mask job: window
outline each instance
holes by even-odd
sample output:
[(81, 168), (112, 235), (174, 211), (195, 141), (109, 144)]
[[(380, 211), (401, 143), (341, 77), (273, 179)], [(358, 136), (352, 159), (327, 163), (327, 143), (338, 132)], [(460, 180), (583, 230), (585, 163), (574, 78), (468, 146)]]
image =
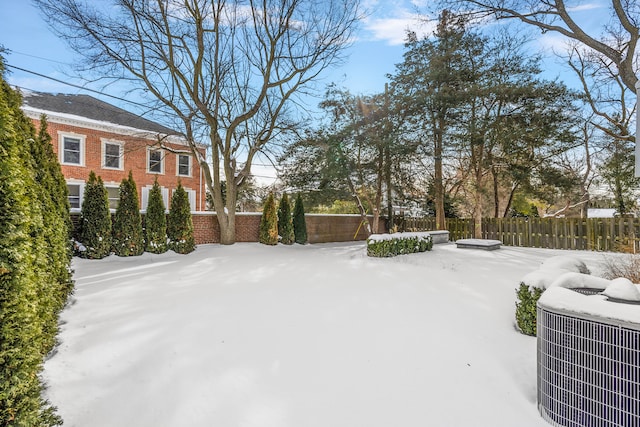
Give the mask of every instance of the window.
[(191, 156), (184, 154), (177, 154), (177, 161), (178, 162), (177, 169), (177, 175), (182, 176), (191, 176)]
[(118, 142), (111, 142), (103, 141), (102, 147), (103, 157), (103, 168), (110, 169), (114, 169), (121, 170), (124, 168), (123, 161), (123, 144)]
[(148, 173), (157, 173), (161, 174), (164, 172), (163, 161), (164, 158), (162, 150), (148, 149)]
[(59, 146), (60, 160), (61, 164), (68, 165), (84, 166), (84, 151), (85, 140), (84, 136), (76, 135), (60, 135), (60, 142)]
[[(142, 197), (141, 201), (142, 209), (146, 210), (148, 206), (149, 197), (149, 193), (152, 187), (153, 186), (142, 187)], [(165, 210), (168, 210), (170, 205), (169, 202), (169, 189), (161, 186), (161, 192), (165, 208)]]
[(108, 193), (109, 209), (117, 209), (118, 205), (119, 205), (120, 195), (120, 190), (119, 186), (109, 186), (105, 185), (105, 187)]
[(81, 199), (82, 191), (81, 184), (75, 184), (67, 183), (68, 197), (69, 203), (71, 209), (81, 209)]

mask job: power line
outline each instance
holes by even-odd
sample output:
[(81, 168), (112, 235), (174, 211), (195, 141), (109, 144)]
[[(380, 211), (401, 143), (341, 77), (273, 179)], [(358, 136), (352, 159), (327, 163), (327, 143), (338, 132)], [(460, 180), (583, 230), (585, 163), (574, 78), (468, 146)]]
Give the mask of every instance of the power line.
[(9, 64), (5, 64), (6, 67), (10, 68), (31, 74), (47, 79), (69, 86), (79, 89), (115, 99), (121, 101), (136, 105), (141, 107), (148, 108), (148, 106), (140, 103), (123, 98), (113, 95), (79, 85), (68, 82), (45, 75), (34, 71), (29, 70)]

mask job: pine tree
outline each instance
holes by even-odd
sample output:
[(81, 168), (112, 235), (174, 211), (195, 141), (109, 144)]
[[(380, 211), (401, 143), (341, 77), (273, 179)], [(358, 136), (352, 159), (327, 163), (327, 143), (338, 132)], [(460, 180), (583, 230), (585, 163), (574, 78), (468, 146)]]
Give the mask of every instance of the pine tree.
[(164, 201), (163, 201), (161, 189), (156, 179), (149, 193), (149, 197), (147, 209), (145, 217), (145, 249), (149, 252), (159, 254), (168, 251), (167, 240), (167, 224)]
[(36, 162), (31, 153), (31, 145), (37, 138), (34, 127), (20, 110), (21, 98), (4, 80), (3, 60), (0, 55), (0, 232), (2, 237), (0, 241), (0, 426), (46, 426), (61, 425), (61, 420), (47, 402), (40, 397), (43, 389), (38, 377), (45, 356), (52, 348), (56, 331), (57, 309), (59, 305), (54, 267), (47, 263), (47, 252), (60, 250), (51, 246), (56, 239), (50, 236), (51, 227), (45, 220), (40, 198), (45, 195), (44, 187), (36, 179)]
[(144, 251), (144, 245), (142, 224), (139, 207), (139, 202), (136, 185), (133, 178), (131, 170), (128, 177), (122, 180), (119, 193), (120, 199), (115, 214), (112, 233), (112, 244), (114, 253), (119, 256), (136, 256), (141, 255)]
[(279, 233), (281, 243), (289, 245), (294, 243), (295, 238), (291, 212), (291, 208), (288, 196), (286, 192), (282, 196), (279, 204), (277, 213), (278, 217), (278, 235)]
[(308, 240), (307, 233), (305, 215), (302, 197), (298, 193), (296, 200), (293, 213), (293, 225), (295, 240), (296, 243), (302, 244), (306, 244)]
[(188, 195), (182, 186), (178, 181), (178, 185), (172, 196), (167, 224), (167, 235), (169, 242), (169, 248), (177, 253), (184, 254), (192, 252), (195, 248), (194, 232), (191, 214), (191, 210)]
[(91, 171), (87, 182), (85, 186), (80, 218), (80, 240), (85, 250), (81, 253), (85, 258), (94, 259), (101, 259), (109, 255), (111, 251), (111, 235), (112, 225), (108, 199), (108, 194), (101, 177), (96, 177), (95, 173)]
[(273, 193), (270, 193), (265, 203), (261, 219), (260, 226), (259, 242), (268, 245), (277, 245), (278, 241), (278, 223), (277, 210)]

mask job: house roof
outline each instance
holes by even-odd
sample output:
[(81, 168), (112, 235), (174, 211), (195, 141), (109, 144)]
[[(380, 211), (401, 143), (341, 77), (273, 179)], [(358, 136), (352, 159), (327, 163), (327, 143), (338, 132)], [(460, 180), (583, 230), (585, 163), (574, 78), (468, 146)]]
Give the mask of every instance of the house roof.
[(30, 91), (22, 91), (23, 99), (23, 106), (44, 112), (48, 112), (75, 116), (100, 122), (123, 126), (145, 131), (170, 135), (176, 135), (176, 131), (157, 123), (95, 98), (88, 95), (58, 94)]

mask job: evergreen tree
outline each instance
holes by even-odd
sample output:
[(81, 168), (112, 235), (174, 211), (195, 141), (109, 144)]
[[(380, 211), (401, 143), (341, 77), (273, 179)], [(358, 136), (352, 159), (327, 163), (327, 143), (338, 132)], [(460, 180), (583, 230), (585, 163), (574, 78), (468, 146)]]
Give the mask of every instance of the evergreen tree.
[(152, 188), (149, 193), (149, 197), (146, 215), (145, 216), (145, 249), (149, 252), (159, 254), (166, 252), (168, 250), (167, 241), (167, 224), (164, 201), (163, 201), (161, 189), (156, 179)]
[(30, 150), (37, 137), (33, 126), (20, 110), (21, 98), (4, 80), (3, 60), (0, 55), (0, 232), (2, 236), (0, 240), (0, 426), (49, 426), (61, 424), (61, 419), (54, 414), (54, 409), (41, 398), (42, 388), (38, 376), (45, 356), (51, 349), (55, 338), (59, 287), (54, 278), (57, 266), (50, 266), (47, 262), (48, 251), (58, 252), (60, 248), (49, 246), (57, 240), (49, 235), (51, 227), (45, 220), (40, 198), (46, 194), (44, 188), (36, 179), (35, 161)]
[(306, 244), (308, 240), (307, 233), (306, 225), (305, 214), (302, 197), (300, 193), (298, 193), (295, 204), (293, 214), (293, 226), (294, 230), (295, 242), (301, 244)]
[(278, 235), (279, 233), (281, 243), (289, 245), (294, 243), (295, 238), (294, 233), (290, 203), (286, 191), (282, 196), (279, 204), (277, 213), (278, 219), (277, 223), (278, 225)]
[(57, 292), (57, 310), (62, 309), (69, 295), (73, 289), (73, 282), (70, 266), (73, 253), (71, 241), (72, 227), (66, 182), (53, 148), (50, 136), (48, 132), (46, 116), (42, 115), (40, 119), (40, 127), (37, 138), (31, 140), (31, 152), (34, 163), (36, 182), (40, 183), (43, 194), (39, 199), (42, 209), (47, 230), (46, 237), (49, 248), (46, 261), (48, 266), (52, 271), (52, 276)]
[(136, 185), (133, 178), (131, 170), (128, 177), (122, 180), (119, 193), (120, 197), (118, 206), (115, 213), (112, 235), (112, 244), (114, 253), (119, 256), (136, 256), (141, 255), (144, 251), (144, 245), (142, 224), (139, 207), (139, 202)]
[(259, 242), (268, 245), (277, 245), (278, 241), (278, 221), (277, 210), (273, 193), (270, 192), (264, 206), (260, 224)]
[(80, 218), (80, 240), (85, 250), (81, 253), (85, 258), (94, 259), (101, 259), (109, 255), (111, 250), (111, 237), (112, 225), (108, 199), (108, 193), (101, 178), (96, 176), (92, 170), (85, 186)]
[(169, 248), (177, 253), (186, 254), (195, 250), (195, 244), (193, 224), (191, 214), (191, 210), (188, 195), (182, 186), (178, 181), (178, 185), (172, 196), (167, 224), (167, 235), (169, 242)]

